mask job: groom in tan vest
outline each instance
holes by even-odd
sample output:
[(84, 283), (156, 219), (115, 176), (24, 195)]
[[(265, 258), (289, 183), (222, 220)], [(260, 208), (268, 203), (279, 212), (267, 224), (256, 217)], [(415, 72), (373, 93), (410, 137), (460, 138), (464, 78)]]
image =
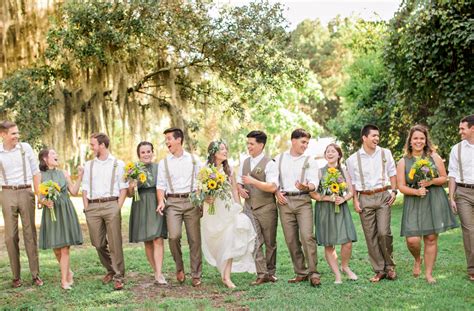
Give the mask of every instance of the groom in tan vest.
[[(276, 251), (277, 209), (274, 194), (278, 186), (278, 172), (275, 163), (263, 153), (267, 138), (266, 134), (261, 131), (252, 131), (247, 136), (247, 147), (250, 156), (241, 165), (238, 177), (238, 187), (239, 195), (245, 199), (245, 203), (244, 210), (249, 213), (256, 230), (258, 238), (258, 244), (256, 250), (255, 258), (257, 274), (257, 279), (251, 284), (258, 285), (268, 282), (277, 282), (277, 277), (275, 276), (276, 268)], [(265, 256), (262, 248), (265, 243)]]

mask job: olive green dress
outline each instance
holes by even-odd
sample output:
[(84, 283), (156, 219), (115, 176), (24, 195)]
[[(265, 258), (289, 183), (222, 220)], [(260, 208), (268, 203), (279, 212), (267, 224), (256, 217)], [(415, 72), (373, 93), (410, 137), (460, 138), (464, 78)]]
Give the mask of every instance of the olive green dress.
[(51, 180), (57, 183), (61, 188), (59, 196), (54, 202), (54, 210), (56, 218), (56, 222), (51, 220), (51, 212), (49, 208), (43, 207), (39, 236), (39, 247), (42, 249), (60, 248), (72, 245), (81, 245), (83, 242), (83, 238), (77, 214), (73, 204), (69, 197), (66, 178), (63, 172), (59, 170), (54, 169), (41, 172), (42, 182)]
[(156, 238), (167, 238), (167, 230), (165, 217), (156, 212), (157, 204), (156, 181), (158, 169), (158, 164), (153, 163), (145, 165), (148, 172), (147, 180), (144, 184), (139, 183), (138, 189), (140, 200), (136, 202), (133, 198), (130, 218), (129, 233), (129, 241), (134, 243), (153, 240)]
[[(340, 213), (335, 213), (335, 203), (324, 201), (317, 201), (316, 204), (315, 218), (316, 236), (317, 243), (324, 246), (341, 245), (350, 242), (357, 242), (357, 237), (354, 224), (351, 215), (347, 202), (340, 205)], [(323, 179), (327, 171), (328, 167), (326, 166), (322, 168), (320, 176), (324, 176), (320, 179)], [(318, 191), (321, 193), (321, 183)]]
[[(421, 236), (444, 232), (450, 229), (458, 227), (455, 217), (450, 208), (447, 194), (442, 186), (431, 185), (427, 189), (428, 191), (426, 196), (422, 197), (410, 195), (404, 195), (403, 212), (401, 230), (401, 236)], [(409, 179), (408, 175), (412, 166), (415, 161), (415, 157), (404, 157), (405, 165), (405, 179), (408, 187), (418, 188), (416, 184)], [(429, 160), (434, 164), (434, 160), (430, 156)]]

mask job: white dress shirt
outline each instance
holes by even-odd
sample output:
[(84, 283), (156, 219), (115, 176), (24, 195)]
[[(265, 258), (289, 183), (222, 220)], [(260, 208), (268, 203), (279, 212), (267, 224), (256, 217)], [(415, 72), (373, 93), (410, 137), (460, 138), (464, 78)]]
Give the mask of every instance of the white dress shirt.
[[(118, 197), (121, 189), (128, 188), (128, 182), (124, 181), (124, 162), (120, 160), (117, 160), (117, 166), (115, 172), (114, 184), (112, 194), (110, 192), (112, 177), (112, 173), (114, 169), (114, 162), (116, 158), (110, 154), (106, 160), (94, 159), (85, 163), (82, 185), (82, 190), (87, 192), (87, 197), (89, 200), (109, 197)], [(92, 170), (92, 195), (90, 192), (90, 170), (92, 161), (94, 162)]]
[[(363, 147), (359, 150), (361, 159), (362, 169), (365, 185), (365, 189), (363, 189), (360, 176), (360, 172), (357, 157), (357, 152), (351, 155), (346, 162), (349, 174), (353, 184), (355, 185), (357, 191), (370, 190), (378, 189), (390, 185), (390, 177), (396, 176), (396, 168), (394, 159), (390, 150), (380, 148), (382, 147), (377, 146), (374, 153), (371, 155), (367, 154)], [(385, 183), (383, 183), (382, 174), (382, 150), (384, 150), (385, 156)]]
[[(474, 184), (474, 145), (469, 144), (467, 140), (463, 140), (463, 141), (455, 145), (451, 150), (448, 171), (449, 169), (449, 177), (455, 178), (456, 182), (461, 183), (470, 184)], [(462, 169), (463, 173), (464, 181), (461, 181), (459, 169), (458, 150), (458, 145), (461, 144), (461, 153)]]
[(295, 157), (290, 154), (290, 151), (286, 151), (276, 157), (276, 161), (277, 171), (279, 168), (281, 159), (283, 158), (281, 165), (281, 176), (279, 176), (280, 183), (280, 190), (284, 192), (294, 192), (299, 191), (295, 185), (297, 181), (305, 183), (313, 184), (316, 189), (319, 184), (319, 169), (316, 161), (311, 155), (308, 161), (308, 166), (305, 170), (305, 175), (302, 181), (300, 180), (303, 167), (305, 160), (306, 162), (307, 155), (304, 154), (300, 156)]
[[(271, 159), (266, 165), (264, 170), (265, 172), (265, 182), (272, 183), (273, 183), (278, 187), (279, 184), (278, 179), (278, 169), (275, 162)], [(250, 170), (252, 171), (264, 157), (266, 155), (262, 152), (261, 154), (254, 158), (249, 156), (250, 160)], [(246, 160), (244, 160), (240, 165), (239, 169), (239, 173), (237, 177), (237, 183), (242, 184), (243, 184), (242, 178), (243, 172), (243, 167)]]
[(0, 185), (9, 185), (16, 186), (25, 184), (23, 170), (22, 155), (20, 145), (22, 146), (25, 153), (26, 175), (26, 184), (32, 184), (32, 176), (40, 173), (36, 156), (33, 151), (31, 146), (27, 143), (21, 142), (16, 145), (12, 150), (5, 150), (3, 144), (0, 144), (0, 158), (5, 174), (7, 180), (5, 181), (3, 177), (3, 174), (0, 170)]
[(185, 151), (184, 151), (181, 157), (177, 157), (171, 154), (167, 156), (167, 159), (170, 177), (172, 184), (171, 186), (169, 185), (165, 167), (164, 158), (159, 162), (156, 188), (164, 191), (167, 193), (173, 193), (178, 194), (185, 193), (189, 193), (191, 189), (191, 182), (194, 178), (192, 191), (196, 191), (198, 182), (197, 177), (199, 172), (202, 167), (202, 164), (196, 156), (194, 156), (195, 163), (194, 164), (194, 176), (192, 176), (193, 168), (193, 160), (191, 154)]

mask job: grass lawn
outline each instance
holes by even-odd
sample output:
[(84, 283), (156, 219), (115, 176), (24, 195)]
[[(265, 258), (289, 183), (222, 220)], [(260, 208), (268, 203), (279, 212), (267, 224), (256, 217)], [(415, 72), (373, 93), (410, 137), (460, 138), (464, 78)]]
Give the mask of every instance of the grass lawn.
[[(16, 289), (10, 288), (11, 273), (3, 238), (0, 244), (0, 309), (87, 309), (91, 308), (152, 309), (309, 309), (438, 309), (451, 310), (474, 309), (474, 282), (469, 282), (466, 276), (466, 265), (460, 228), (440, 234), (438, 257), (434, 274), (438, 284), (428, 285), (422, 276), (415, 280), (411, 275), (413, 260), (405, 245), (404, 239), (399, 236), (402, 211), (400, 198), (392, 210), (392, 229), (394, 237), (394, 252), (399, 278), (395, 281), (382, 281), (378, 284), (372, 284), (367, 280), (373, 275), (368, 259), (365, 242), (358, 215), (353, 214), (359, 241), (354, 244), (351, 268), (360, 278), (355, 283), (344, 278), (342, 286), (333, 284), (334, 278), (324, 258), (323, 247), (318, 247), (318, 268), (322, 275), (322, 287), (313, 289), (308, 283), (289, 284), (285, 281), (294, 276), (291, 261), (280, 226), (278, 233), (277, 283), (254, 287), (248, 285), (256, 276), (246, 273), (234, 275), (233, 279), (238, 289), (231, 290), (224, 288), (220, 281), (220, 276), (216, 269), (204, 262), (203, 271), (203, 285), (199, 289), (192, 288), (189, 275), (184, 285), (180, 285), (175, 281), (173, 260), (166, 245), (164, 269), (165, 275), (170, 284), (167, 288), (153, 286), (153, 274), (146, 260), (142, 244), (128, 244), (128, 233), (129, 205), (123, 208), (123, 228), (126, 271), (126, 286), (124, 291), (113, 291), (111, 285), (102, 285), (101, 280), (105, 272), (99, 261), (96, 251), (91, 245), (85, 224), (83, 226), (85, 241), (83, 246), (71, 248), (71, 265), (76, 277), (73, 291), (64, 291), (59, 286), (60, 272), (52, 251), (40, 251), (41, 276), (46, 283), (41, 289), (30, 285), (27, 259), (23, 247), (21, 253), (23, 287)], [(188, 246), (183, 242), (183, 251), (189, 272)], [(83, 214), (79, 212), (81, 222), (85, 223)], [(0, 226), (0, 233), (3, 237), (3, 226)]]

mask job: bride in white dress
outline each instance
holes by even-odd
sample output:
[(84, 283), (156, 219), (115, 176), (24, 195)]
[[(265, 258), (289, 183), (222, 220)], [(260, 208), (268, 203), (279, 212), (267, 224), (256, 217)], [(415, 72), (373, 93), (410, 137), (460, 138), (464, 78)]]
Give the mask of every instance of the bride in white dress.
[[(210, 143), (208, 150), (208, 158), (207, 163), (214, 164), (221, 172), (225, 173), (232, 186), (232, 195), (226, 200), (232, 200), (232, 202), (226, 202), (219, 198), (214, 198), (208, 197), (204, 205), (203, 216), (201, 220), (201, 228), (202, 250), (204, 257), (209, 264), (216, 267), (221, 274), (223, 283), (229, 288), (236, 288), (235, 284), (231, 281), (231, 272), (244, 272), (255, 273), (256, 269), (253, 255), (257, 236), (251, 220), (246, 214), (242, 213), (242, 208), (237, 191), (237, 186), (231, 170), (227, 161), (228, 151), (227, 146), (224, 142), (219, 140)], [(208, 210), (209, 204), (214, 201), (215, 214), (209, 215)]]

